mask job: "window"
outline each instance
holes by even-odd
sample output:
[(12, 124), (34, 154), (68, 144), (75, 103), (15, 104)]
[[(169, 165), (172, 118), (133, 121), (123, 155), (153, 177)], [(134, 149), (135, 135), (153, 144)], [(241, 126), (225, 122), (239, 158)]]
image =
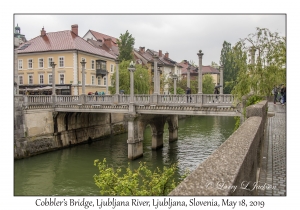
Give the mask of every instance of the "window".
[(39, 76), (39, 84), (44, 84), (44, 76), (45, 75), (41, 74)]
[(112, 63), (110, 67), (112, 68), (110, 68), (110, 72), (113, 73), (114, 71), (114, 65)]
[(64, 67), (64, 57), (59, 57), (59, 66), (60, 68)]
[(98, 85), (101, 85), (101, 77), (99, 77), (101, 76), (97, 77), (98, 81)]
[(33, 84), (33, 75), (28, 75), (28, 84)]
[(51, 63), (53, 60), (53, 58), (48, 58), (48, 68), (52, 68)]
[(91, 69), (95, 69), (95, 60), (91, 60)]
[(43, 58), (39, 58), (38, 60), (39, 60), (38, 64), (39, 62), (39, 68), (43, 68), (44, 66), (44, 62)]
[(19, 85), (23, 85), (23, 76), (19, 76)]
[(52, 74), (48, 74), (48, 84), (52, 84)]
[(95, 83), (95, 76), (93, 74), (91, 77), (91, 84), (94, 85)]
[(106, 85), (106, 77), (102, 78), (104, 79), (104, 85)]
[(59, 77), (60, 84), (64, 84), (64, 74), (60, 74)]
[(18, 69), (21, 70), (23, 69), (23, 60), (18, 60)]
[(32, 59), (28, 59), (28, 69), (32, 69), (33, 67), (33, 60)]

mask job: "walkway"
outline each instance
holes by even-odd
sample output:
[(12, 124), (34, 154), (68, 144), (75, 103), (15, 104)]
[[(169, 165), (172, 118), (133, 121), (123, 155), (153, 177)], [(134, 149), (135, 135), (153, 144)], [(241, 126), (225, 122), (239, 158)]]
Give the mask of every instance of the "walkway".
[(265, 184), (266, 188), (269, 186), (272, 189), (263, 189), (258, 191), (259, 195), (272, 196), (286, 196), (286, 166), (287, 168), (286, 159), (286, 107), (277, 102), (276, 105), (269, 101), (268, 108), (268, 114), (267, 127), (263, 150), (263, 158), (261, 172), (260, 170), (259, 185), (261, 186)]

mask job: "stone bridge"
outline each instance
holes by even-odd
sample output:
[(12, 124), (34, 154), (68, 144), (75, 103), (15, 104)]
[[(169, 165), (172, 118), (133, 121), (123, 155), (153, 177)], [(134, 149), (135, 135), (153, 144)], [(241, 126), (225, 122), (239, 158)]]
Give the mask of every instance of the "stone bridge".
[[(36, 131), (34, 135), (30, 133), (33, 129), (56, 134), (57, 136), (55, 142), (59, 142), (60, 148), (68, 145), (86, 141), (95, 138), (103, 133), (100, 129), (105, 127), (104, 122), (109, 122), (109, 118), (107, 114), (113, 115), (123, 114), (128, 131), (128, 159), (135, 159), (143, 155), (143, 133), (146, 126), (150, 124), (152, 132), (152, 149), (157, 149), (163, 147), (163, 132), (164, 124), (168, 122), (169, 128), (169, 141), (173, 141), (177, 140), (178, 132), (178, 115), (199, 115), (222, 116), (241, 116), (242, 108), (240, 103), (238, 107), (234, 103), (234, 96), (227, 94), (200, 94), (178, 95), (119, 95), (114, 95), (46, 95), (32, 95), (18, 96), (22, 98), (22, 115), (25, 116), (24, 121), (32, 126), (26, 125), (24, 129), (28, 136), (41, 135)], [(78, 132), (81, 129), (86, 130)]]

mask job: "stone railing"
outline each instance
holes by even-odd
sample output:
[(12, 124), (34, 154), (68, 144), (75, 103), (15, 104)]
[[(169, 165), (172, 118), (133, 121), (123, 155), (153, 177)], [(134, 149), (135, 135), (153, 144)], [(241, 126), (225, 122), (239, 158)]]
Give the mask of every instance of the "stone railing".
[(250, 106), (246, 108), (246, 115), (248, 119), (211, 155), (202, 163), (168, 195), (196, 196), (201, 195), (212, 196), (219, 195), (223, 196), (228, 195), (256, 195), (259, 187), (266, 183), (258, 183), (258, 171), (261, 161), (261, 149), (264, 136), (264, 131), (267, 114), (267, 101), (263, 101), (258, 104)]
[[(234, 100), (233, 95), (225, 94), (220, 95), (210, 94), (200, 94), (178, 95), (154, 95), (142, 94), (134, 95), (133, 103), (136, 105), (157, 104), (158, 105), (173, 105), (186, 103), (187, 104), (199, 106), (233, 106)], [(24, 105), (49, 104), (55, 105), (58, 104), (93, 104), (97, 105), (106, 104), (130, 104), (130, 95), (118, 95), (81, 95), (77, 96), (69, 95), (54, 95), (56, 96), (48, 95), (34, 95), (24, 96)]]

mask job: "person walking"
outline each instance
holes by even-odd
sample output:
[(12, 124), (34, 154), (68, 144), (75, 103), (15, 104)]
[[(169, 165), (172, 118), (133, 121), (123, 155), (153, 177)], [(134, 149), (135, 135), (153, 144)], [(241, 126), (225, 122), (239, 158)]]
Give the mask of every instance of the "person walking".
[(283, 85), (280, 92), (281, 92), (282, 99), (281, 100), (282, 105), (284, 105), (286, 102), (286, 89), (285, 85)]
[(187, 103), (191, 102), (191, 98), (190, 93), (191, 95), (191, 89), (188, 87), (186, 87)]
[[(218, 94), (220, 93), (217, 87), (215, 87), (214, 94), (216, 94), (216, 103), (218, 100)], [(214, 103), (214, 100), (213, 101)]]
[(278, 91), (276, 86), (275, 85), (272, 91), (273, 96), (274, 94), (274, 103), (275, 105), (277, 101)]

